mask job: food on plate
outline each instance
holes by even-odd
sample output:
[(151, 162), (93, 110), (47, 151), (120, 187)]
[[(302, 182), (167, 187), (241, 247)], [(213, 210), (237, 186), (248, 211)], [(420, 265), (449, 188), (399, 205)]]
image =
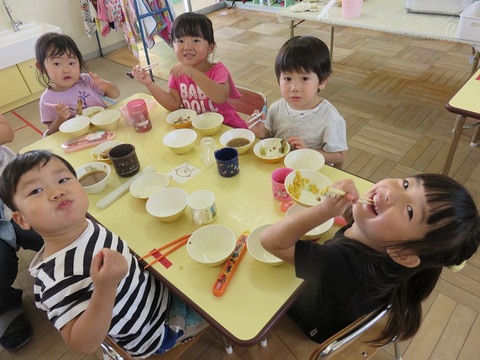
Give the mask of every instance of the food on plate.
[(173, 124), (183, 124), (189, 122), (191, 122), (192, 121), (190, 117), (191, 116), (182, 117), (181, 115), (178, 119), (173, 122)]
[(265, 158), (276, 158), (282, 155), (286, 152), (287, 148), (287, 146), (289, 146), (288, 142), (285, 139), (281, 139), (277, 142), (271, 147), (262, 146), (260, 149), (260, 155)]
[(302, 176), (300, 171), (295, 171), (295, 176), (292, 183), (288, 185), (288, 192), (294, 197), (298, 199), (300, 196), (303, 189), (313, 194), (317, 195), (322, 195), (319, 187), (315, 184), (311, 184), (309, 179)]

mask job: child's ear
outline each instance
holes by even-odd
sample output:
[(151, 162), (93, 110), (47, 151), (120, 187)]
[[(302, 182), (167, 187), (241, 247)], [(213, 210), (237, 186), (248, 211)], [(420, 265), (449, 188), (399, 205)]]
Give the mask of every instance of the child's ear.
[(12, 213), (12, 219), (24, 230), (30, 230), (31, 228), (30, 224), (29, 224), (20, 212), (16, 211)]
[(35, 67), (39, 70), (40, 70), (40, 64), (37, 60), (35, 63)]
[(210, 54), (214, 52), (216, 45), (216, 43), (212, 43), (214, 44), (209, 44), (209, 46), (208, 53)]
[(410, 251), (412, 250), (405, 249), (401, 250), (389, 247), (386, 249), (388, 254), (394, 261), (403, 266), (411, 268), (418, 266), (421, 262), (419, 257), (415, 254)]
[(325, 80), (319, 84), (318, 89), (319, 91), (325, 89), (325, 88), (327, 84), (327, 80)]

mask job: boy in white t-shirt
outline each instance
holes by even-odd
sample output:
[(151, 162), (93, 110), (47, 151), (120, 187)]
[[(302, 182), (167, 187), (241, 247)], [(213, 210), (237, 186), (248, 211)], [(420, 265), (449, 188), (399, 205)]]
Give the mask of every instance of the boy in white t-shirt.
[(319, 39), (312, 36), (298, 36), (290, 39), (283, 45), (278, 54), (275, 63), (275, 71), (279, 83), (282, 99), (275, 102), (269, 107), (265, 123), (260, 123), (251, 129), (260, 138), (272, 137), (286, 139), (293, 148), (298, 149), (307, 148), (316, 150), (324, 156), (326, 163), (339, 163), (343, 162), (348, 148), (346, 138), (346, 124), (344, 119), (330, 102), (318, 95), (326, 86), (327, 80), (331, 73), (331, 63), (329, 50), (325, 43)]

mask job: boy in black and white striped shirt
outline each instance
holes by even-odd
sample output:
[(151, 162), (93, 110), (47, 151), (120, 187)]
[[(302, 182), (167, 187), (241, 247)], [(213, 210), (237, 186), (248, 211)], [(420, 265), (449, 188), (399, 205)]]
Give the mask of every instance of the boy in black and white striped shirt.
[(207, 324), (192, 309), (169, 293), (168, 289), (142, 267), (130, 252), (126, 243), (104, 227), (86, 218), (88, 207), (88, 198), (82, 186), (76, 178), (76, 172), (66, 160), (47, 151), (34, 150), (18, 156), (4, 170), (0, 184), (0, 196), (13, 211), (12, 218), (24, 229), (34, 228), (43, 238), (45, 245), (33, 260), (29, 270), (35, 278), (34, 294), (37, 307), (47, 312), (49, 318), (70, 347), (81, 353), (94, 353), (108, 334), (133, 356), (144, 358), (156, 353), (162, 353), (174, 346), (187, 335), (186, 330), (169, 324), (178, 324), (177, 319), (170, 319), (169, 312), (174, 306), (176, 314), (181, 313), (185, 318), (185, 326), (192, 326), (197, 332)]

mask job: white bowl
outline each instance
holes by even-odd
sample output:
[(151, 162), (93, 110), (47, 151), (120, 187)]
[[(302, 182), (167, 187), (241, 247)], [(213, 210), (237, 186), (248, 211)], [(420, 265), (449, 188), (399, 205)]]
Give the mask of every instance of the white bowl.
[(193, 232), (187, 243), (187, 251), (192, 259), (200, 263), (215, 266), (223, 264), (234, 250), (236, 242), (236, 237), (232, 230), (223, 225), (206, 225)]
[(147, 173), (143, 175), (138, 178), (130, 185), (129, 190), (131, 195), (137, 198), (142, 199), (147, 199), (154, 193), (162, 189), (167, 187), (169, 184), (169, 178), (164, 174), (157, 172), (153, 173)]
[(105, 111), (105, 108), (104, 108), (100, 106), (93, 106), (82, 109), (82, 116), (86, 116), (90, 118), (91, 118), (98, 113), (101, 112)]
[(276, 266), (282, 264), (284, 260), (282, 260), (268, 252), (260, 243), (260, 235), (264, 229), (265, 229), (271, 225), (267, 224), (259, 227), (253, 230), (249, 235), (247, 239), (247, 249), (251, 256), (257, 260), (261, 262), (265, 263), (269, 265)]
[(324, 196), (319, 194), (321, 190), (330, 185), (331, 185), (331, 181), (325, 176), (313, 170), (307, 169), (298, 169), (287, 175), (284, 183), (287, 192), (293, 200), (301, 205), (310, 206), (316, 205), (323, 200)]
[(112, 162), (108, 155), (109, 150), (115, 146), (123, 143), (123, 141), (117, 140), (111, 140), (102, 143), (93, 148), (91, 152), (91, 157), (96, 161), (104, 162), (106, 163), (110, 163)]
[(104, 190), (108, 183), (108, 177), (110, 176), (111, 170), (110, 166), (108, 164), (101, 162), (93, 162), (83, 165), (76, 169), (76, 175), (83, 187), (87, 193), (92, 194), (98, 193)]
[(275, 163), (281, 161), (290, 151), (290, 144), (286, 143), (282, 150), (282, 139), (278, 138), (266, 138), (256, 143), (253, 150), (256, 156), (263, 161), (269, 163)]
[(221, 135), (219, 140), (221, 144), (225, 147), (232, 147), (236, 149), (239, 154), (244, 154), (249, 150), (253, 143), (255, 139), (255, 134), (251, 130), (239, 128), (235, 128), (237, 129), (232, 129), (227, 131)]
[(163, 138), (163, 144), (177, 154), (184, 154), (190, 151), (193, 147), (195, 141), (197, 137), (197, 133), (191, 129), (176, 129), (166, 134)]
[[(321, 234), (325, 233), (326, 232), (333, 226), (334, 222), (334, 218), (332, 218), (317, 226), (308, 232), (299, 239), (304, 240), (316, 240), (320, 238)], [(296, 213), (305, 209), (306, 207), (296, 204), (294, 204), (287, 210), (285, 215), (286, 217), (291, 216)]]
[(86, 134), (89, 132), (90, 124), (90, 118), (86, 116), (76, 116), (64, 122), (60, 125), (59, 130), (63, 133), (67, 134), (73, 138), (81, 136)]
[(192, 121), (192, 126), (201, 134), (205, 136), (210, 136), (216, 134), (220, 129), (223, 123), (224, 118), (221, 114), (213, 112), (208, 112), (196, 116)]
[(152, 194), (146, 202), (146, 209), (148, 213), (164, 222), (174, 222), (182, 216), (187, 205), (188, 198), (188, 194), (184, 189), (172, 187), (174, 188), (164, 188)]
[(319, 152), (315, 150), (311, 149), (298, 149), (288, 153), (284, 158), (284, 162), (285, 166), (291, 168), (295, 170), (300, 169), (309, 169), (317, 171), (321, 169), (325, 163), (325, 159), (323, 155)]
[(91, 123), (100, 129), (105, 130), (114, 130), (118, 127), (121, 115), (120, 111), (115, 109), (110, 109), (98, 113), (91, 118)]
[(166, 120), (169, 124), (176, 128), (187, 128), (191, 126), (193, 120), (197, 115), (196, 111), (189, 109), (179, 109), (167, 115)]

